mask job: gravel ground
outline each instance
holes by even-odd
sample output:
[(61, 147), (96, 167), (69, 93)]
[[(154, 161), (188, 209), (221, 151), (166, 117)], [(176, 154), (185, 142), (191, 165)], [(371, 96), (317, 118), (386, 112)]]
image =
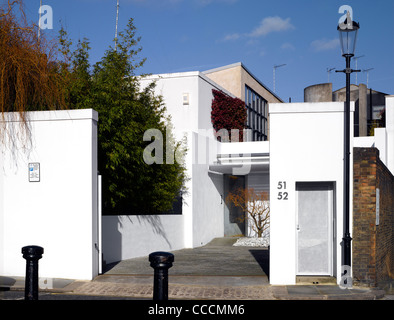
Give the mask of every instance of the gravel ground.
[(267, 237), (262, 238), (252, 237), (241, 237), (243, 238), (239, 238), (233, 245), (234, 246), (242, 246), (261, 247), (268, 247), (269, 245), (269, 238)]

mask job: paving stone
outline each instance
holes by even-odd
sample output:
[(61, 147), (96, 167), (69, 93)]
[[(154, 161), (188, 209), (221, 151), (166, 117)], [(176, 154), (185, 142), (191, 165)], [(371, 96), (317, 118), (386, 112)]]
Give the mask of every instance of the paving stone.
[[(249, 286), (227, 287), (212, 287), (188, 285), (170, 284), (169, 283), (168, 292), (169, 299), (203, 299), (238, 300), (270, 300), (274, 298), (270, 289), (270, 286)], [(71, 294), (84, 295), (100, 295), (111, 296), (134, 297), (148, 298), (153, 296), (153, 285), (133, 284), (129, 284), (97, 282), (85, 282), (78, 285), (75, 284)]]

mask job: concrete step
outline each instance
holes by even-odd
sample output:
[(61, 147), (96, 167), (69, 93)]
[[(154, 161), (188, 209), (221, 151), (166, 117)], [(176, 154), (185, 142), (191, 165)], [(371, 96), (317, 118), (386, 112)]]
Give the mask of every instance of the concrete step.
[(296, 279), (296, 284), (299, 285), (320, 285), (318, 284), (325, 285), (336, 285), (338, 280), (334, 277), (328, 276), (297, 276)]

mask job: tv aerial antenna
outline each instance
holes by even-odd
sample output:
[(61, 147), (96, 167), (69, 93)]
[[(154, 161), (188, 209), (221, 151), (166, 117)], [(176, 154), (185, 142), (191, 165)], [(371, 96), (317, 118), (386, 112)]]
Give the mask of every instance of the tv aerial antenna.
[(276, 70), (277, 68), (285, 66), (287, 64), (283, 64), (279, 65), (274, 65), (273, 70), (273, 88), (275, 94), (276, 92), (275, 82), (276, 80)]
[(370, 69), (365, 69), (362, 71), (367, 73), (367, 87), (368, 89), (369, 77), (369, 71), (373, 70), (375, 68), (368, 68)]
[(330, 83), (330, 73), (334, 70), (336, 69), (334, 68), (327, 68), (328, 79), (328, 83)]
[[(358, 56), (353, 58), (355, 61), (355, 68), (357, 71), (358, 67), (358, 59), (366, 56), (364, 55), (360, 55), (362, 56)], [(358, 85), (357, 74), (357, 73), (356, 71), (355, 78), (356, 85)]]
[(119, 10), (119, 0), (117, 0), (117, 7), (116, 22), (115, 40), (115, 52), (117, 49), (117, 44), (118, 30), (118, 26)]

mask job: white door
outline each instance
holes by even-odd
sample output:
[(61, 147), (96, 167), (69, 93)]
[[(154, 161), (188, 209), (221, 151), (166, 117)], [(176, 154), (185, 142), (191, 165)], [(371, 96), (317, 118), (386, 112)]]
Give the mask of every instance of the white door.
[(296, 217), (297, 253), (297, 275), (332, 275), (333, 253), (333, 217), (334, 189), (332, 183), (325, 183), (297, 183), (297, 192), (296, 203), (297, 213)]

